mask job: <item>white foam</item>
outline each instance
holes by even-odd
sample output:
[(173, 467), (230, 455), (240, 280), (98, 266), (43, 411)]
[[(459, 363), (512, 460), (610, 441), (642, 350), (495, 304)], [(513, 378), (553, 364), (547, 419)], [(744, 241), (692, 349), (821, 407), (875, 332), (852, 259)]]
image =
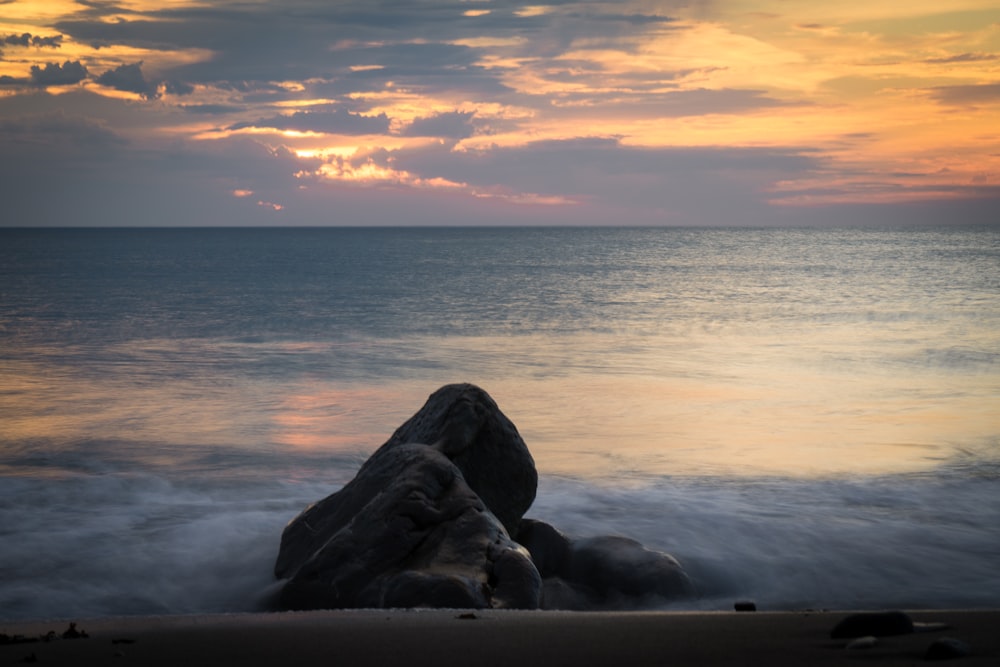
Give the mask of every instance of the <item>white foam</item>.
[[(702, 598), (672, 605), (683, 609), (728, 609), (736, 599), (753, 598), (760, 609), (923, 607), (988, 607), (1000, 600), (1000, 540), (994, 527), (1000, 524), (1000, 476), (942, 473), (938, 475), (839, 480), (656, 478), (626, 485), (569, 478), (543, 477), (531, 516), (547, 521), (572, 535), (622, 534), (679, 557), (694, 579)], [(224, 480), (179, 481), (146, 474), (75, 474), (55, 479), (6, 478), (0, 486), (0, 564), (0, 616), (7, 618), (59, 618), (101, 615), (226, 612), (255, 610), (274, 584), (272, 569), (283, 526), (308, 504), (338, 488), (316, 474), (293, 482), (290, 474), (271, 482)], [(355, 470), (344, 461), (340, 477), (347, 478)]]

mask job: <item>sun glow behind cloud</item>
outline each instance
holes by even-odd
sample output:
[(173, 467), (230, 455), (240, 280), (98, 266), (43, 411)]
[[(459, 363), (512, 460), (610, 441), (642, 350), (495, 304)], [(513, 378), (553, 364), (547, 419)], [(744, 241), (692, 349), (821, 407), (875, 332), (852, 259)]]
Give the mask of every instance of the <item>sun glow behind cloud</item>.
[[(135, 0), (114, 7), (55, 2), (6, 4), (0, 27), (0, 123), (42, 131), (46, 123), (21, 119), (59, 116), (125, 136), (137, 156), (173, 140), (175, 149), (217, 154), (218, 182), (256, 182), (253, 191), (289, 188), (260, 200), (296, 211), (297, 192), (335, 185), (463, 194), (472, 202), (534, 202), (556, 207), (587, 202), (629, 210), (639, 220), (654, 221), (658, 215), (697, 222), (699, 207), (719, 200), (721, 182), (735, 210), (790, 209), (864, 203), (947, 201), (1000, 196), (1000, 10), (984, 0), (937, 3), (847, 2), (821, 6), (802, 2), (728, 0), (710, 4), (628, 2), (498, 6), (486, 3), (446, 2), (432, 17), (404, 7), (349, 15), (351, 2), (301, 14), (273, 3), (151, 3)], [(269, 163), (250, 161), (237, 152), (226, 167), (227, 147), (257, 144)], [(768, 158), (750, 165), (748, 150)], [(682, 173), (678, 155), (694, 166)], [(57, 94), (78, 104), (59, 104)]]

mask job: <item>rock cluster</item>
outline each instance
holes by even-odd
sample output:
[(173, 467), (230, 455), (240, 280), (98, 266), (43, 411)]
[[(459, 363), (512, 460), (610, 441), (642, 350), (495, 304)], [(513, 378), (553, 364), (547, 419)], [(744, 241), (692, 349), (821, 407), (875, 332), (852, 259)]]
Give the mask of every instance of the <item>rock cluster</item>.
[[(831, 639), (850, 639), (845, 648), (849, 650), (868, 650), (880, 645), (880, 638), (918, 633), (937, 632), (949, 629), (947, 623), (935, 622), (914, 622), (907, 613), (897, 610), (854, 613), (840, 620), (830, 632)], [(945, 636), (936, 638), (928, 647), (924, 654), (924, 660), (949, 660), (973, 655), (974, 651), (968, 643), (958, 638)]]
[(472, 608), (629, 608), (655, 599), (673, 599), (693, 595), (692, 585), (676, 560), (627, 538), (611, 536), (572, 540), (546, 523), (522, 518), (536, 496), (537, 474), (531, 455), (515, 427), (485, 391), (470, 384), (443, 386), (364, 463), (354, 479), (341, 489), (306, 509), (285, 528), (274, 572), (283, 582), (278, 605), (285, 609), (427, 607)]

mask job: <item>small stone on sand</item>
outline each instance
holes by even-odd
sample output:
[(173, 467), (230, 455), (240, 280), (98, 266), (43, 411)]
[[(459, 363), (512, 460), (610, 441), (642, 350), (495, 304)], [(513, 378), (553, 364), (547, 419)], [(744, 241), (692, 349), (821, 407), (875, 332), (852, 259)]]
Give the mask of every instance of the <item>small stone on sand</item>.
[(941, 660), (957, 658), (968, 656), (972, 654), (972, 649), (970, 645), (965, 642), (955, 638), (949, 637), (943, 637), (934, 641), (928, 648), (924, 656), (925, 660)]

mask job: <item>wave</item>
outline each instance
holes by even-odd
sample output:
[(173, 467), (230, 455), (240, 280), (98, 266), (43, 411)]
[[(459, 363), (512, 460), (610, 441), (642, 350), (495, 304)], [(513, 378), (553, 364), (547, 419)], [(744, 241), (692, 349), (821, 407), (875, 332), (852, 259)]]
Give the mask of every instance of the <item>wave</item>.
[[(543, 475), (535, 504), (527, 515), (548, 521), (571, 535), (620, 534), (675, 555), (690, 573), (700, 593), (699, 599), (674, 604), (673, 609), (730, 609), (735, 599), (753, 599), (762, 610), (819, 609), (994, 607), (1000, 597), (1000, 575), (995, 566), (1000, 556), (1000, 467), (980, 462), (971, 467), (947, 466), (931, 473), (857, 479), (711, 478), (589, 479)], [(272, 571), (282, 528), (308, 504), (337, 489), (357, 467), (343, 459), (337, 469), (308, 467), (278, 471), (271, 481), (259, 476), (174, 477), (133, 472), (77, 472), (56, 477), (7, 476), (0, 485), (0, 617), (12, 619), (253, 611), (260, 609), (275, 584)]]

